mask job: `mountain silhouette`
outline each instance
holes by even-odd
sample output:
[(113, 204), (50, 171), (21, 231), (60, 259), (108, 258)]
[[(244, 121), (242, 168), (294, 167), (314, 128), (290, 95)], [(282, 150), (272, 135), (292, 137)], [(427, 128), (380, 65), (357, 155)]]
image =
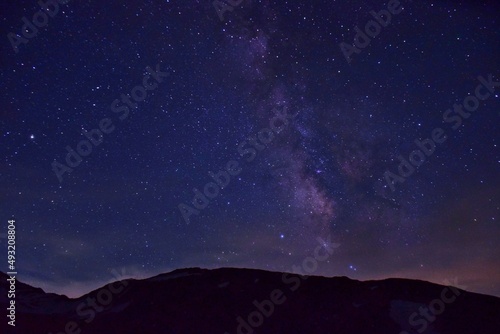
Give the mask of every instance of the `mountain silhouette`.
[[(129, 279), (111, 283), (78, 298), (71, 298), (51, 293), (16, 281), (16, 310), (15, 327), (8, 325), (4, 314), (0, 327), (2, 333), (51, 334), (98, 334), (102, 333), (139, 334), (159, 333), (172, 334), (234, 334), (270, 333), (325, 334), (412, 334), (416, 333), (439, 334), (456, 334), (465, 333), (492, 334), (500, 332), (500, 298), (465, 291), (461, 289), (417, 280), (401, 279), (389, 279), (373, 281), (358, 281), (343, 277), (300, 276), (296, 274), (249, 269), (224, 268), (211, 270), (196, 268), (187, 268), (141, 280)], [(9, 287), (8, 276), (0, 272), (0, 306), (4, 313), (8, 306), (7, 291)]]

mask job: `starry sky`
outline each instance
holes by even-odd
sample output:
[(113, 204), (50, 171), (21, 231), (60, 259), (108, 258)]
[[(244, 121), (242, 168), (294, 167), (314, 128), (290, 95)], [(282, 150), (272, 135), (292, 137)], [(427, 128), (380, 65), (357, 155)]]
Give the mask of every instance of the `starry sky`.
[[(495, 1), (401, 1), (398, 12), (365, 46), (347, 57), (341, 45), (353, 48), (357, 27), (363, 33), (374, 12), (388, 9), (388, 1), (296, 1), (246, 0), (217, 7), (209, 0), (69, 1), (44, 21), (40, 14), (38, 31), (23, 30), (23, 16), (31, 24), (40, 7), (35, 1), (20, 0), (1, 2), (0, 107), (0, 195), (1, 245), (6, 246), (7, 219), (16, 218), (18, 279), (48, 291), (77, 296), (112, 280), (114, 276), (143, 278), (180, 268), (197, 266), (206, 268), (235, 267), (287, 271), (313, 253), (319, 237), (339, 244), (332, 256), (315, 270), (314, 275), (345, 276), (361, 280), (400, 277), (440, 282), (455, 280), (472, 291), (500, 296), (500, 220), (499, 85), (479, 88), (483, 97), (471, 113), (451, 111), (481, 85), (481, 78), (498, 82), (500, 46), (499, 4)], [(403, 182), (387, 182), (387, 173), (398, 176), (399, 156), (406, 160), (418, 147), (415, 141), (432, 138), (434, 129), (442, 129), (446, 137)], [(193, 200), (214, 178), (217, 174), (223, 189), (209, 185), (210, 198)]]

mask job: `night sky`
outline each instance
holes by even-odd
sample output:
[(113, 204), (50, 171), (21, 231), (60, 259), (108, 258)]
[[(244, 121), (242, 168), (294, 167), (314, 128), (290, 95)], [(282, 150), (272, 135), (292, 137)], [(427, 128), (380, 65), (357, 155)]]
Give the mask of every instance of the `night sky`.
[(38, 32), (22, 29), (24, 16), (30, 24), (41, 7), (33, 0), (1, 3), (0, 196), (1, 244), (6, 256), (7, 219), (16, 218), (18, 280), (52, 291), (75, 297), (118, 277), (143, 278), (184, 267), (234, 267), (286, 271), (313, 254), (319, 238), (338, 244), (333, 255), (318, 267), (313, 275), (344, 276), (362, 280), (395, 277), (421, 279), (443, 284), (446, 279), (472, 291), (500, 296), (500, 152), (499, 148), (500, 76), (500, 4), (495, 1), (413, 1), (389, 2), (391, 21), (371, 28), (369, 40), (354, 37), (375, 17), (369, 12), (388, 10), (388, 1), (231, 1), (235, 6), (217, 11), (210, 0), (70, 1), (49, 16), (38, 15)]

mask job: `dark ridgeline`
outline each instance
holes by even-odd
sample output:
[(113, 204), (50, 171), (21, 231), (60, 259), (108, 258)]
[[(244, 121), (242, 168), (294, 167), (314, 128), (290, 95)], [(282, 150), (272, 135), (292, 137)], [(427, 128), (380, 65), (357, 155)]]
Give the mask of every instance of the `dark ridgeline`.
[[(362, 282), (343, 277), (330, 278), (310, 276), (305, 279), (296, 275), (258, 270), (225, 268), (212, 270), (192, 268), (179, 270), (142, 280), (125, 280), (108, 285), (76, 299), (45, 292), (20, 282), (16, 283), (16, 327), (14, 332), (8, 325), (4, 314), (0, 328), (2, 333), (38, 334), (81, 333), (97, 334), (102, 333), (138, 334), (177, 333), (229, 334), (238, 333), (295, 333), (378, 334), (423, 333), (456, 334), (464, 333), (495, 334), (500, 331), (500, 298), (478, 294), (417, 280), (395, 279)], [(0, 272), (0, 305), (4, 312), (7, 306), (7, 276)], [(419, 308), (427, 308), (435, 300), (433, 307), (438, 313), (419, 314)], [(444, 311), (439, 311), (439, 305), (445, 305)]]

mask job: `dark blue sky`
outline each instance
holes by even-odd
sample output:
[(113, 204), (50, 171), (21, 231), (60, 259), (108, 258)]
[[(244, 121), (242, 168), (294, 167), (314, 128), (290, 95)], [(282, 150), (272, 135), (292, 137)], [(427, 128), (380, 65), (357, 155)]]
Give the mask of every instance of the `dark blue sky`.
[[(499, 247), (500, 194), (498, 117), (500, 104), (498, 84), (485, 85), (478, 77), (499, 81), (499, 6), (493, 1), (401, 1), (397, 13), (348, 63), (340, 43), (354, 45), (357, 26), (363, 31), (373, 14), (389, 8), (386, 1), (245, 1), (224, 13), (221, 21), (211, 1), (119, 1), (62, 3), (36, 34), (21, 41), (24, 16), (31, 22), (40, 8), (35, 1), (2, 2), (0, 77), (2, 88), (0, 116), (0, 220), (17, 219), (18, 279), (51, 291), (77, 295), (113, 278), (113, 269), (126, 276), (145, 277), (178, 268), (234, 266), (286, 271), (312, 254), (319, 237), (341, 244), (334, 255), (313, 274), (369, 279), (392, 277), (418, 278), (439, 283), (454, 279), (471, 290), (500, 296)], [(392, 190), (386, 179), (388, 171), (398, 176), (399, 155), (407, 162), (420, 141), (433, 137), (433, 131), (440, 128), (446, 139), (424, 157), (425, 161)], [(225, 170), (229, 161), (234, 175), (219, 173), (219, 182), (229, 183), (206, 203), (193, 204), (194, 188), (202, 192), (213, 174)], [(74, 168), (66, 165), (67, 146), (76, 152), (86, 130), (94, 134), (95, 144), (80, 144), (81, 160)], [(470, 95), (471, 111), (453, 109)], [(53, 169), (55, 160), (60, 171), (61, 182)]]

